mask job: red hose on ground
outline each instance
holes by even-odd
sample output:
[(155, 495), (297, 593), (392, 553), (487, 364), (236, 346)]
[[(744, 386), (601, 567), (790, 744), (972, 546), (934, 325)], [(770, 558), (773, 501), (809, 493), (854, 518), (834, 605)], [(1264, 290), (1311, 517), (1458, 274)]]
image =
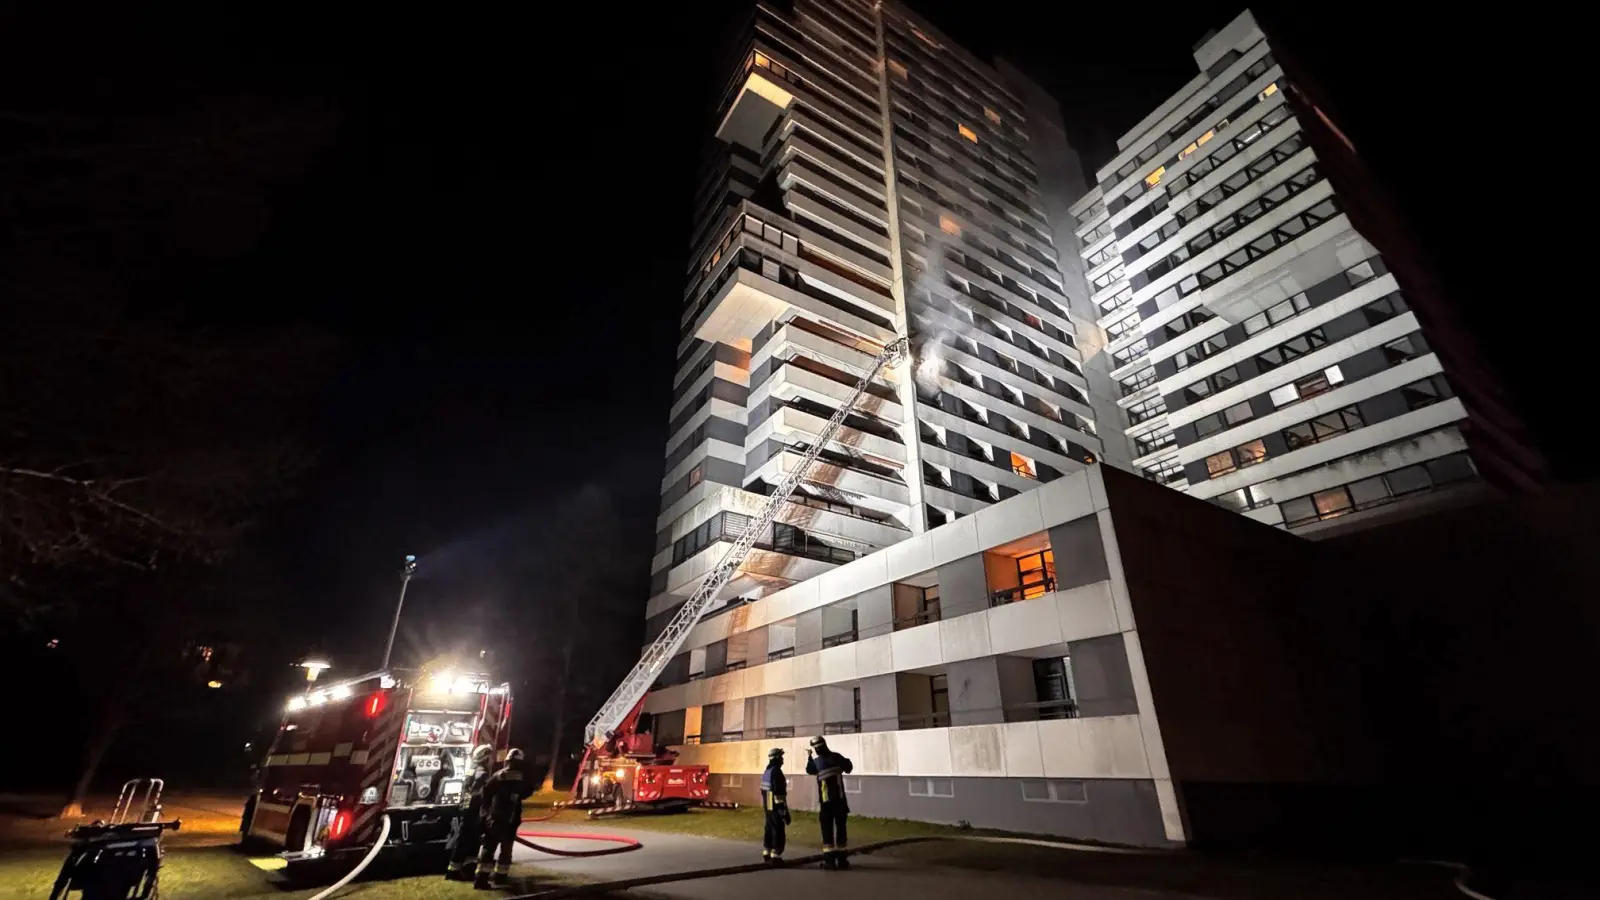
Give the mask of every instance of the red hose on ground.
[[(617, 854), (640, 849), (642, 845), (638, 840), (624, 836), (588, 833), (531, 831), (519, 830), (517, 834), (517, 842), (536, 850), (561, 857), (593, 857)], [(597, 841), (614, 843), (620, 845), (594, 850), (579, 851), (558, 849), (534, 843), (530, 838)]]

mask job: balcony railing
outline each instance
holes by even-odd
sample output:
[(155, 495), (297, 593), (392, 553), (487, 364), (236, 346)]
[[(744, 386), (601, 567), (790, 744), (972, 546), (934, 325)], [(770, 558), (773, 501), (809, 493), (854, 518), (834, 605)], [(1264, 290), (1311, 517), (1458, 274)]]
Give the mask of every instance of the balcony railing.
[(824, 637), (822, 640), (822, 647), (827, 648), (838, 646), (854, 642), (858, 640), (858, 632), (853, 630), (848, 632)]
[(1045, 720), (1079, 718), (1079, 711), (1075, 700), (1071, 699), (1043, 701), (1015, 705), (1006, 707), (1007, 711), (1032, 711), (1036, 713), (1038, 719)]
[(748, 660), (729, 660), (726, 664), (724, 671), (734, 671), (746, 668), (748, 664)]
[(697, 745), (701, 743), (701, 734), (691, 734), (689, 735), (685, 735), (684, 740), (684, 745)]
[(901, 730), (907, 730), (927, 728), (946, 727), (950, 726), (950, 714), (945, 712), (925, 714), (902, 714), (898, 716), (898, 722)]
[(823, 727), (823, 734), (828, 735), (853, 734), (861, 732), (861, 724), (859, 720), (847, 721), (825, 723)]
[(989, 595), (989, 607), (996, 607), (1056, 591), (1056, 581), (1054, 577), (1045, 577), (1024, 582), (1016, 586), (992, 591)]
[(770, 651), (767, 656), (767, 661), (774, 661), (792, 657), (795, 655), (795, 647), (788, 647)]
[(893, 623), (893, 629), (897, 631), (939, 621), (941, 617), (939, 609), (931, 609), (908, 616), (895, 619)]
[(764, 737), (768, 739), (787, 738), (792, 738), (795, 734), (795, 730), (794, 726), (772, 726), (764, 729)]

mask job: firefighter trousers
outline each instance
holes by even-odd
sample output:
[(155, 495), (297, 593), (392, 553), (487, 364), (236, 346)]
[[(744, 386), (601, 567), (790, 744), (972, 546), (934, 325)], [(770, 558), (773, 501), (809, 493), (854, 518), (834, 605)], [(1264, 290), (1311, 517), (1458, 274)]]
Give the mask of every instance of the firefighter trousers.
[(825, 801), (820, 804), (819, 820), (824, 853), (833, 856), (833, 851), (845, 849), (848, 845), (847, 830), (848, 805), (842, 801)]
[(781, 858), (786, 846), (786, 824), (785, 819), (786, 809), (781, 806), (774, 808), (766, 808), (765, 813), (765, 822), (763, 840), (763, 846), (764, 856), (772, 858)]
[(454, 844), (451, 849), (447, 871), (453, 873), (461, 870), (470, 862), (474, 862), (479, 851), (482, 830), (480, 813), (472, 811), (465, 811), (459, 820), (459, 826), (454, 838)]
[[(489, 821), (484, 828), (484, 836), (478, 858), (476, 879), (481, 882), (486, 882), (490, 878), (491, 864), (494, 880), (502, 882), (508, 878), (517, 829), (520, 823)], [(498, 859), (495, 858), (498, 850)]]

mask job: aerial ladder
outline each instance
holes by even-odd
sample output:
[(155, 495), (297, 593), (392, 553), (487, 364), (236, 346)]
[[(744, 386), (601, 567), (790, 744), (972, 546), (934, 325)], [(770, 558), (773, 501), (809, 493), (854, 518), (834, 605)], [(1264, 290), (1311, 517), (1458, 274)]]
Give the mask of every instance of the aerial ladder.
[[(586, 748), (573, 793), (574, 805), (625, 804), (654, 801), (690, 801), (704, 796), (705, 770), (677, 775), (649, 771), (663, 766), (650, 734), (636, 731), (646, 695), (680, 649), (692, 628), (714, 605), (721, 590), (732, 580), (761, 535), (766, 533), (811, 468), (879, 375), (910, 357), (909, 339), (901, 336), (887, 344), (848, 398), (826, 423), (798, 462), (777, 485), (762, 508), (646, 651), (585, 728)], [(702, 789), (678, 791), (673, 788), (693, 789), (697, 780)]]

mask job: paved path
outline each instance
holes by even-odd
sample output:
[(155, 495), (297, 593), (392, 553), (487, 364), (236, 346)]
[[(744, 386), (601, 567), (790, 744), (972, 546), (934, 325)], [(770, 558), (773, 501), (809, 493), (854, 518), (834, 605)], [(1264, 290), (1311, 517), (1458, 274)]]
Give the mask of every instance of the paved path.
[[(856, 856), (851, 872), (828, 872), (815, 865), (654, 885), (640, 890), (660, 895), (711, 900), (819, 900), (883, 900), (892, 892), (919, 900), (986, 897), (1048, 897), (1061, 900), (1148, 900), (1189, 896), (1134, 889), (1077, 884), (1018, 875), (917, 865), (876, 856)], [(564, 825), (552, 830), (620, 835), (640, 840), (644, 849), (618, 855), (586, 859), (555, 857), (518, 845), (514, 859), (551, 871), (570, 874), (589, 880), (612, 880), (760, 862), (760, 847), (753, 843), (623, 828)], [(545, 841), (561, 849), (593, 849), (603, 845), (588, 841)], [(811, 848), (792, 848), (800, 856), (817, 852)]]

